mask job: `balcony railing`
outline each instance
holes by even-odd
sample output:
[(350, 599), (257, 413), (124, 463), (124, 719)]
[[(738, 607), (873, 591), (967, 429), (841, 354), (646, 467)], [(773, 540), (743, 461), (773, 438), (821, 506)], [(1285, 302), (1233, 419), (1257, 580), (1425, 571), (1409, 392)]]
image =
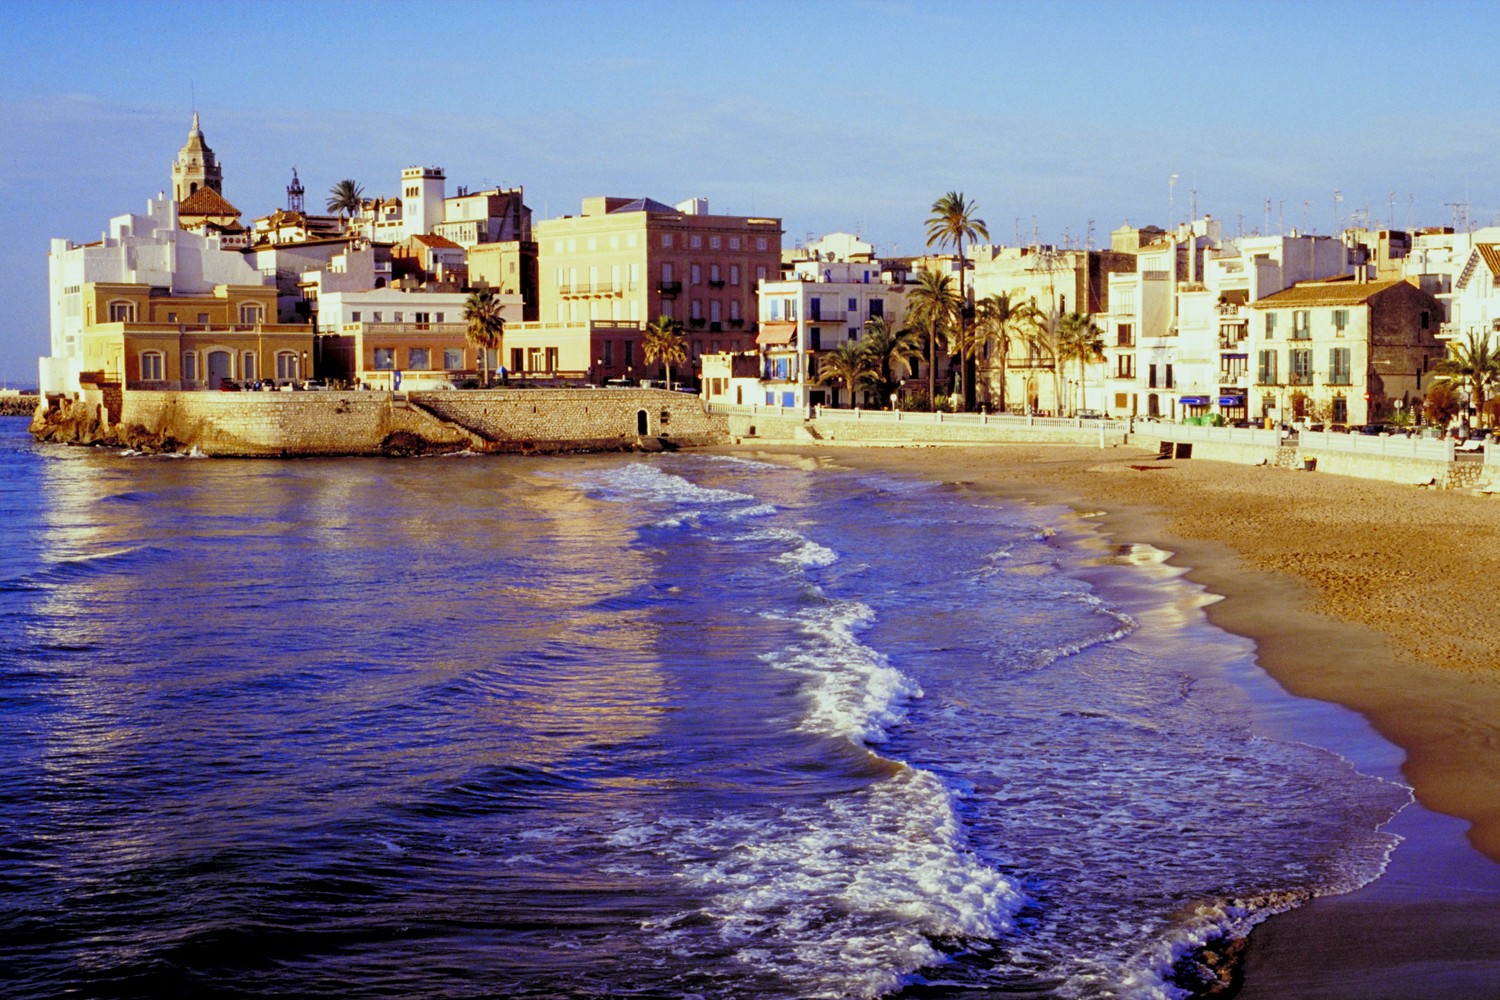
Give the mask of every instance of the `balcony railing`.
[(816, 323), (844, 323), (848, 315), (848, 311), (822, 309), (821, 310), (809, 316), (809, 322)]
[(634, 283), (598, 282), (564, 284), (559, 286), (559, 294), (565, 296), (612, 295), (621, 295), (627, 288), (634, 289)]
[(680, 294), (682, 290), (682, 282), (678, 281), (662, 281), (658, 282), (657, 289), (661, 295), (670, 296), (675, 296)]

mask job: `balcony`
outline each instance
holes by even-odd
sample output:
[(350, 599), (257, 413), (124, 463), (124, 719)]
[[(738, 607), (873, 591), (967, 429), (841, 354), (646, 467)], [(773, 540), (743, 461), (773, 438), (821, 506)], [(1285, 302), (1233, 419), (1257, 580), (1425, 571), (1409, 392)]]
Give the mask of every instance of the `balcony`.
[(657, 286), (657, 291), (664, 296), (675, 297), (681, 293), (683, 285), (681, 281), (660, 281)]
[(725, 285), (725, 281), (721, 279), (712, 279), (707, 282), (709, 286), (716, 289), (722, 289)]
[(848, 311), (834, 311), (823, 309), (808, 316), (808, 321), (812, 323), (834, 323), (843, 324), (846, 320), (848, 316)]
[(560, 285), (558, 290), (560, 295), (564, 297), (619, 296), (624, 290), (623, 285), (610, 282), (597, 282), (593, 283), (577, 283)]

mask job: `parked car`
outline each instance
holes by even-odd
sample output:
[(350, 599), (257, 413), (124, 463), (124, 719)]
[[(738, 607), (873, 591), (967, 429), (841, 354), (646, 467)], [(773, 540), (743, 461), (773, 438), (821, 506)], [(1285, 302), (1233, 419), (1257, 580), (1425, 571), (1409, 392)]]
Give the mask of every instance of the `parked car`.
[(238, 382), (226, 377), (220, 379), (219, 389), (222, 391), (241, 391), (241, 387)]
[(1076, 412), (1076, 416), (1080, 419), (1103, 419), (1103, 415), (1100, 411), (1088, 409), (1081, 409)]

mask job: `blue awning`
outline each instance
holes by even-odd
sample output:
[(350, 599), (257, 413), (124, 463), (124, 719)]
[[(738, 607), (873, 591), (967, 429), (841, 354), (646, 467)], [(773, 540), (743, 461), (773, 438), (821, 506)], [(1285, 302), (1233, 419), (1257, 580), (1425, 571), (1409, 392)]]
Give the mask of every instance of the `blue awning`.
[(1218, 397), (1218, 405), (1222, 407), (1237, 407), (1245, 404), (1245, 397), (1241, 396), (1231, 396), (1226, 395)]
[(1185, 396), (1181, 398), (1181, 403), (1186, 406), (1199, 406), (1208, 405), (1208, 398), (1201, 396)]

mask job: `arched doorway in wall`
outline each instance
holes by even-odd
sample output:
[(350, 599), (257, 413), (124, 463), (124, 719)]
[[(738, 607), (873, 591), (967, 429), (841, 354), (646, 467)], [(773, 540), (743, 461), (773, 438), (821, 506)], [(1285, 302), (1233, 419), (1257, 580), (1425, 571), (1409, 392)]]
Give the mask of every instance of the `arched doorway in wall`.
[(642, 409), (637, 412), (636, 420), (637, 428), (637, 435), (642, 436), (646, 436), (649, 432), (649, 416), (646, 410)]
[(207, 383), (209, 389), (220, 389), (224, 380), (233, 379), (234, 375), (233, 355), (229, 351), (223, 350), (212, 350), (207, 355), (206, 363)]

